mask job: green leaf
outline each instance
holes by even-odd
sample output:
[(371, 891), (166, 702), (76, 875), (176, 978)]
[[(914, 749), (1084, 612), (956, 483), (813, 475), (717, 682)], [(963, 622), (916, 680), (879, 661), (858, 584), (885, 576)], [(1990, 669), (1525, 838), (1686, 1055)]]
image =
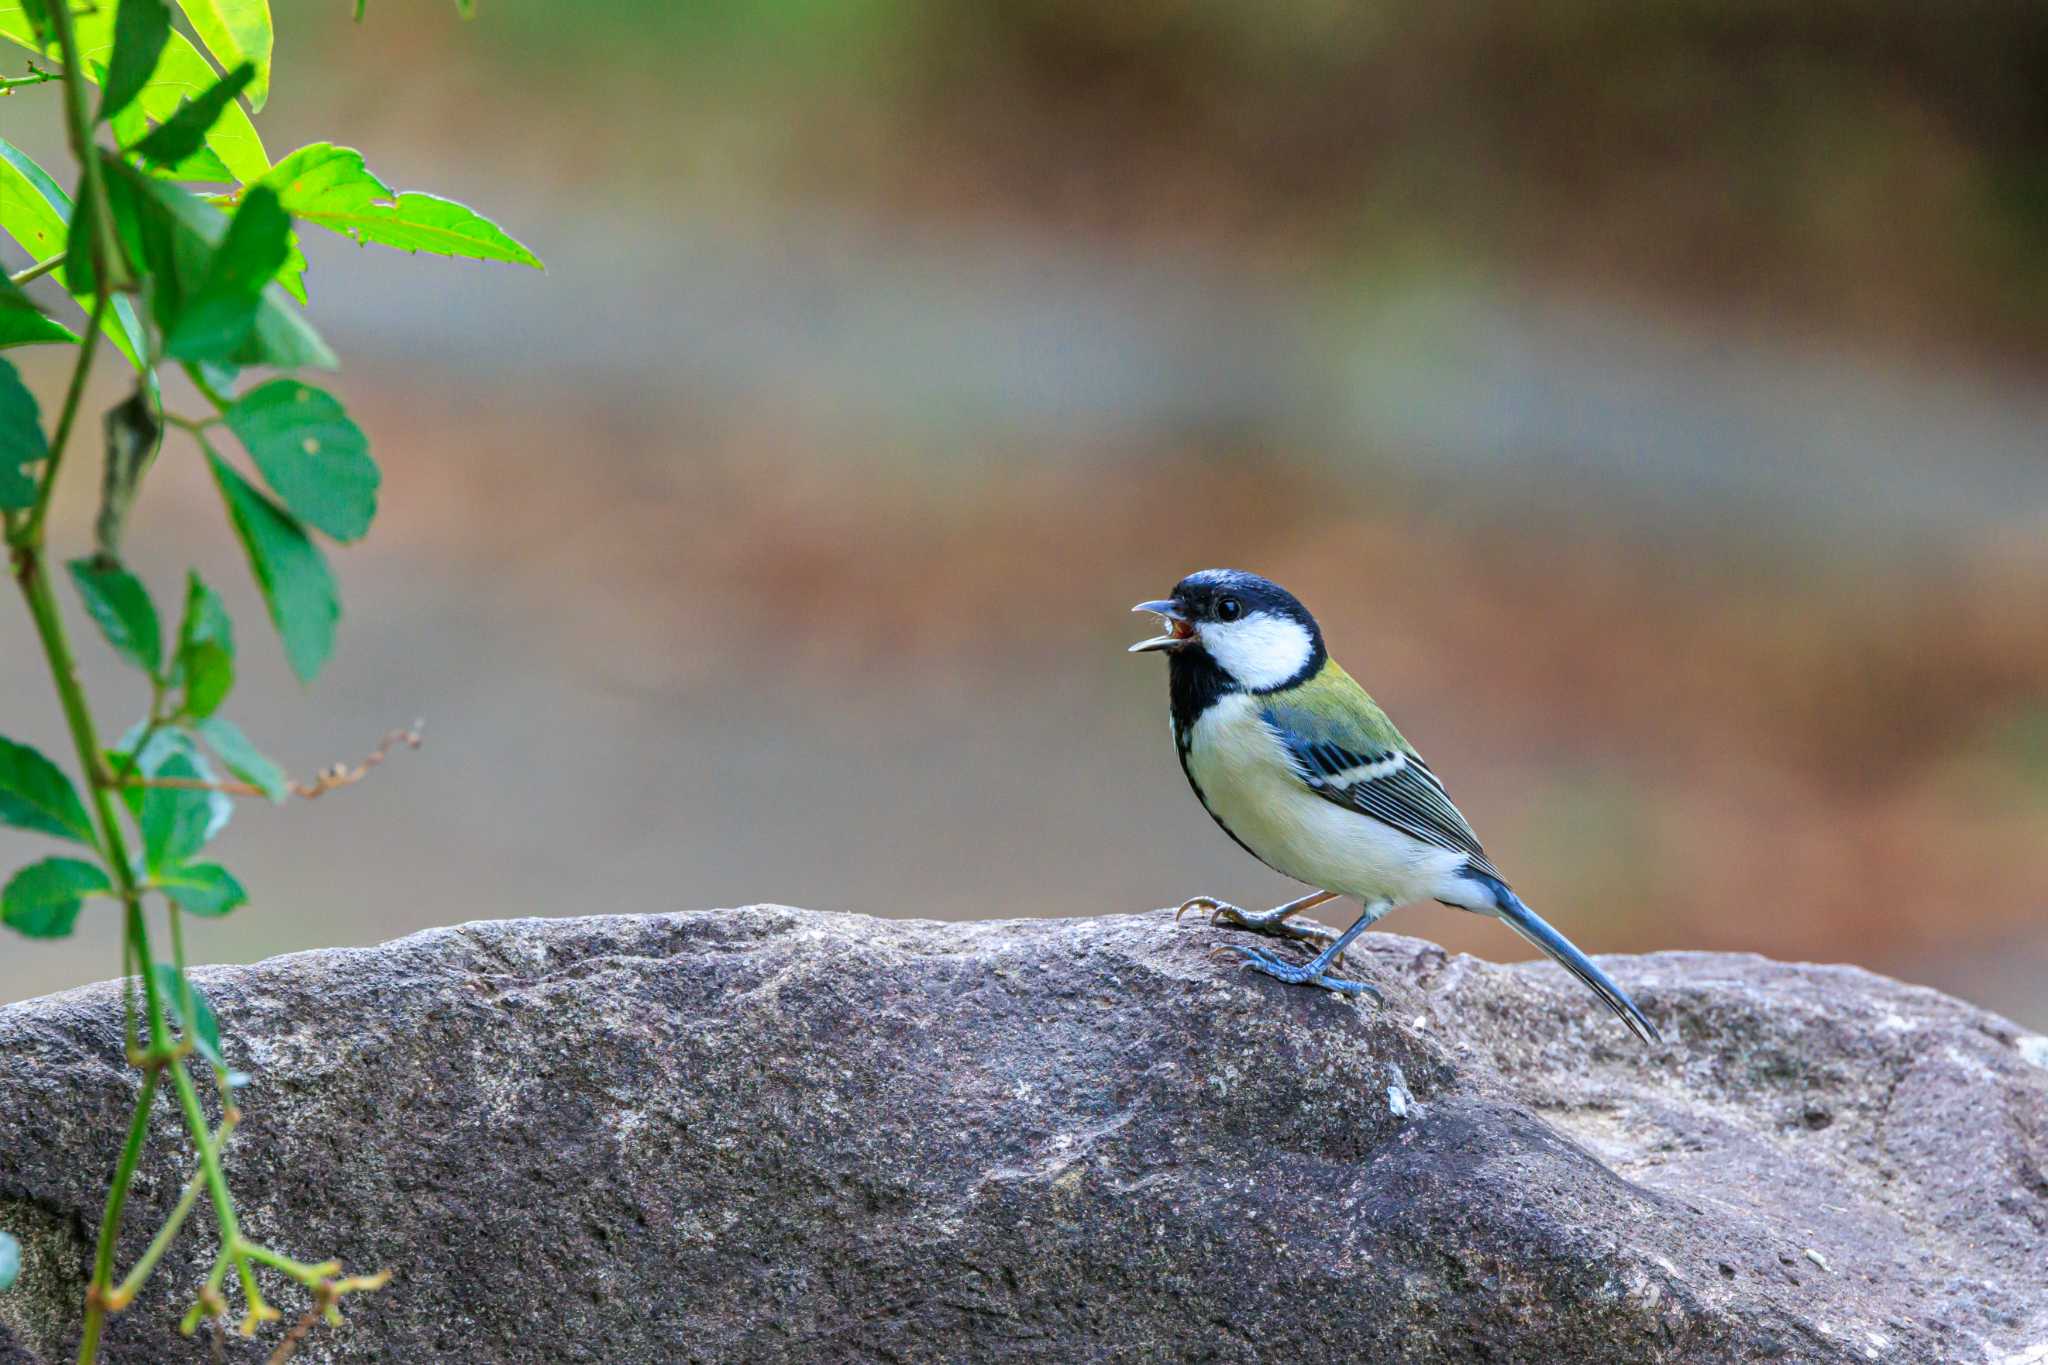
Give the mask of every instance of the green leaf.
[(323, 555), (297, 520), (273, 504), (209, 449), (207, 457), (283, 645), (287, 659), (302, 682), (311, 683), (330, 654), (340, 609), (334, 582)]
[[(153, 877), (186, 862), (205, 844), (213, 826), (212, 794), (204, 790), (152, 787), (144, 790), (140, 813), (145, 865)], [(149, 776), (160, 778), (196, 780), (203, 778), (199, 768), (180, 752), (163, 761)]]
[[(141, 105), (132, 100), (106, 119), (116, 147), (125, 148), (140, 140), (149, 131), (149, 121)], [(102, 70), (98, 72), (97, 78), (104, 86), (106, 73)]]
[(237, 880), (218, 864), (185, 864), (159, 873), (153, 879), (153, 884), (169, 898), (191, 913), (209, 917), (223, 916), (246, 902), (246, 894)]
[[(110, 769), (122, 778), (136, 774), (157, 777), (174, 758), (190, 764), (203, 781), (218, 781), (219, 775), (210, 759), (184, 730), (159, 728), (151, 732), (147, 721), (138, 721), (123, 735), (108, 755)], [(217, 836), (231, 821), (235, 801), (224, 792), (203, 791), (209, 808), (205, 834), (207, 841)], [(119, 794), (139, 822), (148, 787), (125, 786)], [(137, 747), (146, 732), (151, 737), (138, 753)]]
[(255, 78), (253, 65), (245, 63), (221, 78), (195, 98), (184, 104), (129, 150), (144, 161), (160, 165), (172, 165), (190, 157), (206, 144), (206, 135), (230, 108), (240, 108), (234, 104), (235, 97)]
[(0, 359), (0, 508), (18, 510), (34, 506), (37, 494), (36, 480), (22, 471), (21, 466), (42, 461), (48, 454), (47, 442), (41, 428), (38, 408), (33, 395), (21, 381), (16, 370), (9, 362)]
[(201, 720), (212, 715), (232, 689), (235, 679), (235, 651), (232, 622), (220, 597), (207, 586), (195, 571), (188, 576), (188, 589), (172, 682), (184, 689), (180, 715)]
[(308, 303), (308, 294), (304, 279), (308, 264), (296, 231), (289, 236), (289, 256), (286, 264), (278, 275), (278, 282), (302, 307)]
[(220, 716), (211, 716), (194, 727), (196, 732), (227, 769), (237, 777), (261, 789), (273, 803), (283, 804), (290, 795), (290, 784), (284, 772), (266, 756), (231, 722)]
[(4, 274), (0, 272), (0, 349), (27, 344), (78, 342), (80, 338), (69, 329), (47, 317), (30, 297)]
[[(215, 208), (176, 185), (152, 177), (118, 161), (108, 161), (108, 190), (118, 219), (134, 222), (133, 232), (152, 275), (152, 309), (160, 325), (168, 332), (194, 297), (208, 288), (215, 248), (223, 245), (230, 229), (229, 220)], [(258, 296), (251, 333), (243, 345), (224, 360), (235, 365), (268, 365), (280, 368), (334, 367), (336, 358), (280, 289), (264, 288)], [(266, 234), (275, 230), (261, 219), (274, 219), (268, 210), (259, 210), (255, 228)], [(252, 194), (252, 199), (269, 200), (269, 194)]]
[(256, 73), (247, 93), (253, 112), (260, 112), (266, 103), (271, 71), (273, 32), (268, 0), (178, 0), (195, 33), (223, 69), (231, 69), (246, 61), (252, 64)]
[(12, 1287), (18, 1277), (21, 1267), (21, 1252), (19, 1244), (14, 1237), (4, 1231), (0, 1231), (0, 1291), (4, 1291)]
[(210, 148), (202, 147), (188, 157), (169, 166), (151, 166), (150, 173), (169, 180), (184, 182), (201, 182), (213, 184), (233, 184), (236, 179)]
[[(175, 117), (183, 103), (207, 92), (216, 82), (216, 73), (204, 55), (182, 34), (174, 30), (148, 82), (135, 100), (149, 117), (162, 123)], [(270, 163), (252, 121), (239, 104), (229, 102), (205, 133), (205, 142), (243, 184), (261, 178)], [(103, 2), (92, 6), (74, 6), (74, 26), (84, 70), (96, 79), (97, 68), (108, 66), (114, 46), (115, 6)], [(0, 0), (0, 37), (40, 51), (28, 23), (17, 7)]]
[(47, 0), (18, 0), (25, 16), (28, 29), (35, 44), (42, 48), (53, 42), (49, 25)]
[(542, 264), (533, 253), (490, 220), (463, 205), (422, 192), (395, 193), (367, 169), (360, 151), (320, 142), (299, 149), (274, 166), (264, 180), (278, 189), (287, 213), (358, 241), (455, 257), (504, 261), (540, 268)]
[[(203, 991), (169, 963), (155, 963), (152, 968), (167, 1015), (191, 1041), (197, 1051), (216, 1067), (225, 1067), (217, 1017)], [(188, 998), (192, 1017), (189, 1024), (186, 1017)]]
[(52, 857), (27, 866), (17, 871), (0, 894), (0, 917), (11, 928), (27, 937), (55, 939), (70, 935), (87, 895), (112, 893), (111, 885), (101, 867), (75, 859)]
[(152, 74), (170, 36), (170, 13), (163, 0), (120, 0), (114, 19), (112, 56), (102, 76), (103, 94), (97, 121), (106, 122), (136, 99)]
[(34, 749), (0, 737), (0, 824), (70, 839), (96, 848), (97, 840), (82, 803), (69, 778), (58, 767)]
[(228, 426), (245, 445), (268, 484), (295, 516), (338, 540), (354, 541), (367, 532), (376, 511), (380, 474), (368, 451), (368, 439), (331, 394), (294, 380), (280, 379), (264, 384), (242, 396), (224, 415)]
[[(68, 222), (73, 213), (70, 199), (38, 164), (4, 139), (0, 137), (0, 228), (38, 262), (66, 248)], [(102, 329), (134, 367), (142, 369), (140, 358), (145, 352), (140, 323), (128, 298), (117, 299)], [(72, 290), (74, 300), (89, 316), (94, 299)]]
[(275, 192), (261, 185), (248, 190), (209, 261), (205, 275), (167, 330), (165, 352), (171, 358), (191, 361), (228, 359), (240, 352), (252, 334), (263, 290), (286, 263), (289, 253), (290, 220), (279, 206)]
[(119, 564), (90, 557), (71, 561), (68, 567), (86, 608), (112, 648), (134, 667), (155, 678), (161, 663), (161, 629), (158, 616), (143, 583)]

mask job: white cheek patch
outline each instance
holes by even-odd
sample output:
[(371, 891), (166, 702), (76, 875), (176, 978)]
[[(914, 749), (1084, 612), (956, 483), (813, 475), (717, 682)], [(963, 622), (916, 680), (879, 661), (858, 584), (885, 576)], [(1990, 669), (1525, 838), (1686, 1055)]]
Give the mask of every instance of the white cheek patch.
[(1202, 645), (1221, 668), (1240, 684), (1254, 691), (1277, 687), (1296, 676), (1309, 662), (1313, 654), (1313, 641), (1307, 629), (1293, 619), (1265, 612), (1258, 612), (1232, 623), (1208, 621), (1197, 627)]

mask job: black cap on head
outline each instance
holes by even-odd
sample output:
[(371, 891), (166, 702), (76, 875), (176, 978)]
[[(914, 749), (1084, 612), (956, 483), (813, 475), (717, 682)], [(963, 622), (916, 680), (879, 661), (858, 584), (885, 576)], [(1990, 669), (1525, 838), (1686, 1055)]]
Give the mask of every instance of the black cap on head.
[(1320, 632), (1315, 620), (1298, 599), (1278, 584), (1253, 573), (1230, 569), (1205, 569), (1189, 575), (1176, 584), (1172, 598), (1192, 620), (1228, 620), (1263, 612), (1299, 621), (1320, 641)]

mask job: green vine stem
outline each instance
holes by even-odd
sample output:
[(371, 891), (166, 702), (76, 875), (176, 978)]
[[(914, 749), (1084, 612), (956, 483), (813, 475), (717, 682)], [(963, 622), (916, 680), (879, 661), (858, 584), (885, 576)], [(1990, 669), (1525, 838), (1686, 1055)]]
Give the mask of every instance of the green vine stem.
[[(294, 218), (342, 231), (324, 209), (362, 190), (391, 195), (354, 154), (312, 144), (298, 152), (341, 180), (288, 176), (293, 204), (263, 166), (237, 166), (241, 189), (211, 198), (165, 183), (134, 194), (128, 178), (171, 171), (209, 139), (260, 61), (238, 66), (174, 114), (152, 104), (132, 117), (157, 120), (158, 151), (104, 147), (95, 128), (128, 112), (151, 85), (127, 79), (163, 53), (164, 24), (119, 24), (97, 116), (73, 0), (28, 5), (38, 54), (25, 76), (0, 76), (0, 97), (30, 85), (57, 84), (77, 177), (64, 249), (7, 276), (20, 287), (65, 265), (94, 267), (90, 297), (75, 295), (88, 315), (59, 404), (9, 404), (6, 448), (38, 468), (32, 494), (11, 465), (2, 528), (7, 562), (31, 620), (77, 761), (83, 809), (67, 804), (60, 832), (91, 847), (104, 869), (84, 894), (110, 895), (121, 905), (120, 1049), (140, 1075), (94, 1244), (77, 1359), (89, 1365), (99, 1356), (108, 1315), (130, 1305), (207, 1200), (218, 1227), (218, 1253), (183, 1325), (224, 1327), (230, 1274), (245, 1298), (244, 1335), (276, 1317), (258, 1283), (275, 1275), (309, 1292), (315, 1306), (274, 1357), (288, 1359), (317, 1317), (339, 1323), (339, 1298), (383, 1286), (389, 1272), (343, 1277), (338, 1262), (305, 1263), (246, 1239), (223, 1168), (223, 1148), (240, 1120), (232, 1076), (215, 1049), (206, 999), (188, 973), (180, 883), (166, 877), (197, 849), (169, 853), (158, 833), (206, 803), (156, 794), (163, 789), (307, 800), (360, 781), (400, 745), (419, 747), (419, 725), (391, 732), (365, 757), (293, 783), (272, 763), (237, 766), (221, 748), (246, 745), (217, 709), (233, 684), (234, 649), (220, 598), (193, 572), (173, 660), (162, 663), (160, 618), (145, 586), (118, 561), (119, 526), (167, 426), (192, 435), (208, 459), (296, 674), (309, 681), (331, 652), (334, 589), (323, 557), (310, 547), (314, 530), (352, 542), (374, 514), (375, 469), (359, 431), (331, 395), (292, 380), (302, 413), (273, 431), (288, 399), (275, 378), (239, 392), (221, 374), (331, 364), (333, 355), (309, 328), (295, 323), (274, 335), (263, 326)], [(59, 609), (47, 530), (59, 483), (83, 441), (85, 394), (109, 340), (138, 363), (141, 391), (108, 412), (108, 463), (93, 556), (72, 566), (90, 614), (115, 650), (150, 678), (149, 712), (122, 754), (108, 754)], [(196, 1161), (171, 1209), (125, 1277), (116, 1268), (124, 1211), (148, 1142), (154, 1104), (169, 1090)], [(455, 202), (424, 195), (393, 197), (393, 221), (346, 236), (413, 251), (427, 232), (451, 255), (541, 268), (539, 257), (479, 214)], [(253, 488), (208, 444), (209, 431), (232, 426), (270, 483), (269, 455), (342, 432), (317, 496), (307, 488), (277, 489), (285, 507)], [(163, 413), (157, 380), (175, 355), (202, 400), (199, 415)], [(23, 920), (10, 879), (7, 924), (29, 934), (68, 933), (79, 907), (55, 919)], [(154, 741), (173, 733), (204, 769), (146, 763)], [(144, 896), (164, 893), (170, 962), (157, 960)], [(213, 1130), (192, 1057), (203, 1043), (222, 1118)], [(231, 215), (218, 242), (182, 215), (209, 202)], [(256, 499), (267, 506), (266, 535), (253, 533), (242, 513)], [(208, 285), (195, 290), (184, 276), (203, 247)], [(245, 898), (225, 869), (208, 867), (231, 897), (222, 914)], [(75, 859), (46, 859), (45, 874), (80, 875)], [(269, 51), (268, 6), (256, 5), (250, 16)], [(205, 769), (209, 751), (235, 780)], [(252, 446), (242, 416), (267, 434)], [(126, 299), (147, 304), (129, 319)]]
[[(178, 1202), (148, 1247), (118, 1287), (109, 1292), (107, 1305), (110, 1311), (119, 1311), (132, 1301), (178, 1233), (194, 1207), (204, 1186), (203, 1171), (195, 1171), (187, 1183)], [(230, 1109), (215, 1135), (216, 1148), (223, 1147), (239, 1121), (239, 1113)]]
[[(28, 606), (90, 794), (101, 856), (125, 912), (124, 957), (140, 967), (148, 1045), (139, 1062), (145, 1073), (99, 1228), (78, 1359), (88, 1365), (96, 1359), (112, 1288), (113, 1260), (121, 1214), (146, 1138), (148, 1117), (163, 1068), (168, 1065), (208, 1186), (220, 1215), (224, 1246), (235, 1252), (241, 1239), (210, 1131), (184, 1063), (170, 1047), (141, 898), (126, 837), (105, 773), (102, 746), (51, 585), (44, 545), (45, 522), (114, 291), (130, 282), (113, 237), (96, 146), (91, 135), (74, 25), (67, 3), (49, 6), (50, 27), (62, 59), (67, 129), (72, 150), (82, 166), (84, 207), (95, 213), (96, 288), (90, 325), (82, 341), (33, 507), (9, 526), (14, 576)], [(250, 1297), (252, 1316), (260, 1305), (245, 1255), (237, 1257)]]
[(32, 281), (54, 270), (63, 264), (66, 259), (66, 253), (59, 252), (50, 257), (9, 276), (10, 282), (18, 286)]

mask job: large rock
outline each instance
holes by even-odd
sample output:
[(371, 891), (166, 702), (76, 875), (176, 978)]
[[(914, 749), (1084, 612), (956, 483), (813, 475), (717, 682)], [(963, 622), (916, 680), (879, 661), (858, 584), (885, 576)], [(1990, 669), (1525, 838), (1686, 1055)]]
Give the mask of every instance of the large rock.
[[(1681, 952), (1608, 963), (1672, 1040), (1646, 1050), (1552, 966), (1496, 967), (1402, 937), (1368, 937), (1353, 963), (1388, 992), (1384, 1009), (1246, 974), (1205, 954), (1231, 934), (1162, 915), (959, 925), (762, 909), (482, 924), (198, 974), (252, 1083), (228, 1164), (251, 1233), (290, 1251), (400, 1271), (385, 1293), (352, 1304), (346, 1329), (319, 1328), (300, 1359), (398, 1362), (1096, 1360), (2037, 1361), (2048, 1348), (2048, 1041), (1945, 996), (1850, 969)], [(25, 1282), (0, 1300), (0, 1360), (58, 1361), (70, 1353), (89, 1240), (136, 1077), (119, 1062), (118, 996), (105, 985), (0, 1009), (0, 1220), (29, 1246)], [(171, 1329), (213, 1251), (204, 1217), (110, 1334), (110, 1359), (155, 1362), (208, 1358)], [(122, 1263), (138, 1254), (185, 1173), (166, 1105), (123, 1235)]]

